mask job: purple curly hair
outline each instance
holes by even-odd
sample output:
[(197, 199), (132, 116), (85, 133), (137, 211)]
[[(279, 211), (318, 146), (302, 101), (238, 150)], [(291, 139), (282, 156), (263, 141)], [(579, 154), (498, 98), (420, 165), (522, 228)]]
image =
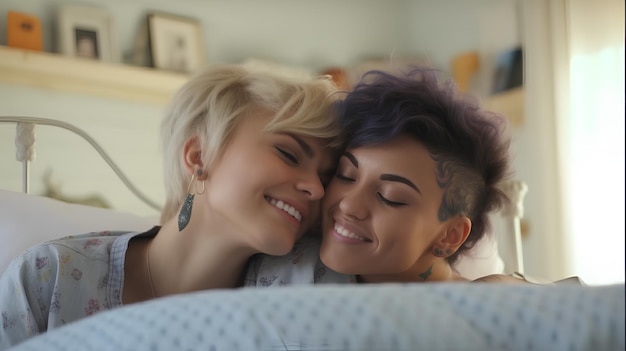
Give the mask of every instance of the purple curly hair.
[(510, 141), (505, 135), (506, 120), (497, 114), (480, 109), (474, 99), (457, 92), (455, 84), (450, 81), (440, 84), (437, 69), (418, 67), (404, 74), (396, 75), (380, 71), (371, 71), (365, 74), (360, 82), (337, 106), (346, 135), (348, 148), (381, 144), (391, 140), (401, 134), (406, 134), (426, 145), (437, 167), (437, 180), (444, 193), (438, 216), (440, 221), (459, 215), (467, 216), (473, 223), (468, 238), (455, 254), (447, 258), (451, 264), (462, 254), (473, 247), (491, 227), (488, 214), (502, 207), (509, 199), (495, 186), (509, 175), (509, 158), (508, 153)]

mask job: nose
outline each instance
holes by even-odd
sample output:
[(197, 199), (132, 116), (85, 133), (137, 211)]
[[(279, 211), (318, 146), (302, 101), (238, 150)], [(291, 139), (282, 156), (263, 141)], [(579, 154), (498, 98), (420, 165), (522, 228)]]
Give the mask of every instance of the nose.
[(316, 173), (311, 175), (306, 175), (301, 181), (297, 183), (296, 187), (301, 191), (305, 192), (308, 196), (308, 200), (319, 200), (323, 198), (325, 193), (324, 187), (320, 178)]
[[(338, 206), (341, 212), (350, 217), (360, 220), (366, 219), (369, 213), (367, 200), (365, 196), (363, 196), (363, 191), (354, 185), (345, 189), (336, 189), (341, 194), (338, 194)], [(334, 191), (335, 189), (330, 189), (330, 191)]]

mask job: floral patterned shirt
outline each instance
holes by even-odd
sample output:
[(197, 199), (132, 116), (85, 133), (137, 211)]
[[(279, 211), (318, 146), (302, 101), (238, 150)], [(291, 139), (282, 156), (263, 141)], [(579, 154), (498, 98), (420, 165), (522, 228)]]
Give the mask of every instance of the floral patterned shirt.
[(29, 249), (12, 261), (0, 279), (0, 311), (2, 318), (2, 327), (0, 331), (0, 349), (4, 349), (45, 331), (102, 311), (122, 306), (125, 255), (130, 239), (140, 235), (155, 236), (159, 228), (156, 227), (145, 233), (131, 232), (100, 232), (67, 237), (46, 242)]
[[(155, 227), (145, 233), (131, 232), (100, 232), (67, 237), (46, 242), (29, 249), (12, 261), (0, 280), (0, 312), (2, 316), (2, 327), (0, 331), (0, 351), (46, 331), (103, 311), (123, 306), (122, 300), (125, 256), (129, 241), (136, 236), (155, 236), (160, 227)], [(244, 287), (260, 287), (286, 285), (334, 283), (354, 283), (354, 277), (337, 273), (324, 266), (319, 259), (319, 239), (305, 237), (297, 243), (289, 254), (284, 256), (271, 256), (260, 254), (252, 257), (245, 274)]]

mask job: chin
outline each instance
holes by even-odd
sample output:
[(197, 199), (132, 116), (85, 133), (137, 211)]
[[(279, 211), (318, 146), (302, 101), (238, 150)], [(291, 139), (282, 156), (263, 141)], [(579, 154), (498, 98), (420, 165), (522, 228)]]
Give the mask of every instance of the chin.
[[(269, 244), (265, 246), (265, 250), (262, 250), (262, 253), (274, 256), (282, 256), (287, 254), (292, 251), (292, 250), (295, 245), (296, 239), (294, 238), (286, 238), (283, 240), (272, 240)], [(277, 239), (279, 238), (274, 238)]]

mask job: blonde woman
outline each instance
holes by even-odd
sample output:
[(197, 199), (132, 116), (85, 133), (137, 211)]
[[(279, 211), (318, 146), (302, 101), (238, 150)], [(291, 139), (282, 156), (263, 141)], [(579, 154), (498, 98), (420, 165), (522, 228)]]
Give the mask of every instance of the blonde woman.
[(318, 219), (325, 184), (330, 178), (336, 162), (338, 123), (330, 111), (335, 89), (329, 78), (294, 79), (232, 65), (215, 65), (193, 77), (176, 95), (162, 124), (166, 193), (167, 197), (160, 224), (142, 233), (107, 232), (78, 235), (48, 242), (30, 249), (13, 261), (0, 281), (0, 307), (4, 325), (0, 332), (0, 349), (14, 345), (32, 336), (102, 311), (163, 296), (201, 290), (242, 286), (247, 261), (253, 254), (283, 255), (289, 252), (297, 241)]

